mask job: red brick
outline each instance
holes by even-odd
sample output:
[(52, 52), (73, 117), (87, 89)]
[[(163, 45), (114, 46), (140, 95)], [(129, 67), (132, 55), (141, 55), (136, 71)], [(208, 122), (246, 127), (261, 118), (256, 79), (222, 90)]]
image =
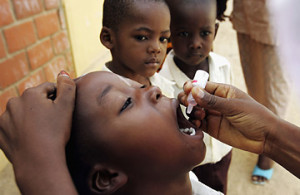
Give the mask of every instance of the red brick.
[(9, 1), (7, 0), (0, 0), (0, 27), (8, 24), (12, 23), (13, 21), (12, 13), (10, 8)]
[(0, 37), (0, 58), (2, 58), (6, 56), (5, 48), (4, 43), (1, 35)]
[(31, 22), (26, 22), (12, 27), (5, 30), (4, 29), (4, 33), (7, 43), (9, 52), (14, 52), (18, 50), (22, 49), (30, 45), (36, 41), (36, 37), (35, 36), (33, 23), (30, 21)]
[(54, 12), (49, 14), (40, 16), (35, 19), (35, 21), (39, 38), (42, 38), (50, 35), (53, 34), (59, 30), (59, 23), (58, 16), (56, 12)]
[(45, 7), (47, 10), (55, 8), (58, 8), (59, 4), (59, 0), (45, 0), (44, 3), (45, 3)]
[(32, 69), (35, 69), (47, 62), (54, 56), (52, 47), (50, 39), (45, 41), (39, 44), (28, 50), (28, 54), (30, 65)]
[(52, 62), (44, 68), (44, 69), (46, 76), (47, 81), (52, 82), (56, 80), (58, 73), (62, 70), (66, 70), (66, 62), (64, 57), (59, 57), (57, 58)]
[(54, 50), (56, 54), (60, 54), (61, 53), (70, 47), (68, 38), (66, 32), (62, 32), (53, 37)]
[(34, 15), (35, 14), (40, 13), (42, 10), (42, 5), (41, 0), (13, 0), (14, 7), (15, 9), (16, 17), (19, 19)]
[(0, 108), (0, 115), (5, 111), (6, 107), (6, 105), (8, 101), (10, 98), (18, 96), (16, 90), (14, 88), (10, 88), (4, 91), (4, 92), (0, 94), (0, 103), (1, 101)]
[(8, 59), (0, 64), (0, 89), (2, 89), (15, 82), (16, 82), (24, 77), (29, 72), (28, 65), (25, 53), (22, 53), (17, 55), (12, 58)]
[(46, 81), (44, 75), (43, 71), (41, 70), (37, 72), (26, 79), (18, 85), (19, 94), (22, 94), (23, 93), (25, 89), (32, 87), (34, 87)]

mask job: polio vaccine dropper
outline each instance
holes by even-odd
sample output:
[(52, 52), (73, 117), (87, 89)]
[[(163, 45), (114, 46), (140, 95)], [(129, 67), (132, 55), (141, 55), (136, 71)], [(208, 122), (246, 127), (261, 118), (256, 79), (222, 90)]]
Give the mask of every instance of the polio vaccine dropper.
[[(204, 89), (206, 85), (209, 75), (206, 71), (201, 70), (197, 70), (197, 71), (192, 82), (193, 87), (194, 86), (198, 86)], [(188, 102), (187, 114), (190, 114), (192, 111), (193, 107), (197, 105), (197, 104), (192, 95), (192, 93), (189, 93), (187, 100)]]

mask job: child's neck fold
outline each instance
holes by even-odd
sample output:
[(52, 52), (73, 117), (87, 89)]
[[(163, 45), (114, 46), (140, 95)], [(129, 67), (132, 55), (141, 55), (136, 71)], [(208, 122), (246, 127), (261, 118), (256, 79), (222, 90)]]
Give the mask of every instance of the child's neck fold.
[(127, 190), (125, 191), (129, 192), (131, 192), (127, 194), (134, 195), (141, 195), (139, 194), (148, 195), (158, 194), (161, 195), (172, 195), (177, 194), (192, 195), (192, 187), (191, 182), (188, 173), (186, 176), (168, 181), (164, 181), (160, 179), (152, 179), (148, 181), (142, 180), (132, 182), (130, 183), (134, 184), (132, 188), (128, 186)]

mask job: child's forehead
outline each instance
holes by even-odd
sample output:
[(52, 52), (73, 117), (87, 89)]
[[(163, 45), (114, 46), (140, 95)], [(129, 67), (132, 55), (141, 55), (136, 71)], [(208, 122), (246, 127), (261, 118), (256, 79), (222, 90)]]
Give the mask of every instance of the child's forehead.
[(179, 0), (175, 0), (175, 2), (173, 3), (169, 3), (171, 14), (178, 14), (186, 12), (186, 11), (190, 12), (195, 11), (208, 12), (212, 12), (216, 11), (217, 7), (217, 5), (215, 1), (213, 0), (184, 0), (186, 1)]
[(103, 88), (104, 85), (110, 85), (114, 87), (114, 88), (118, 88), (120, 85), (122, 88), (139, 86), (142, 84), (137, 83), (137, 82), (130, 79), (111, 72), (103, 71), (97, 71), (99, 72), (95, 72), (87, 74), (78, 79), (76, 82), (78, 93), (83, 93), (92, 92), (98, 88)]
[[(127, 11), (125, 15), (125, 20), (126, 18), (137, 19), (134, 17), (140, 17), (140, 15), (146, 15), (147, 13), (147, 11), (153, 11), (154, 8), (157, 12), (159, 10), (156, 8), (155, 7), (159, 6), (159, 8), (166, 8), (167, 11), (165, 12), (169, 12), (169, 9), (167, 5), (164, 1), (146, 0), (134, 0), (136, 1), (132, 1), (131, 5), (127, 7)], [(161, 5), (164, 4), (164, 6)]]
[(171, 19), (172, 26), (173, 25), (179, 25), (183, 23), (183, 24), (190, 25), (185, 21), (187, 20), (190, 22), (195, 22), (199, 20), (208, 20), (214, 23), (217, 14), (216, 13), (216, 7), (215, 7), (208, 5), (203, 5), (200, 3), (192, 3), (188, 4), (183, 4), (180, 7), (171, 9), (171, 15), (173, 19), (174, 20)]

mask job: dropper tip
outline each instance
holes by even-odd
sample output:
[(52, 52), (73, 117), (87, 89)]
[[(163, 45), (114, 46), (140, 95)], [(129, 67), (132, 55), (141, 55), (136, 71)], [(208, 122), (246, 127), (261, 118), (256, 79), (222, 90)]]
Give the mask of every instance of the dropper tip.
[(187, 110), (187, 114), (190, 114), (193, 108), (193, 105), (189, 104)]

